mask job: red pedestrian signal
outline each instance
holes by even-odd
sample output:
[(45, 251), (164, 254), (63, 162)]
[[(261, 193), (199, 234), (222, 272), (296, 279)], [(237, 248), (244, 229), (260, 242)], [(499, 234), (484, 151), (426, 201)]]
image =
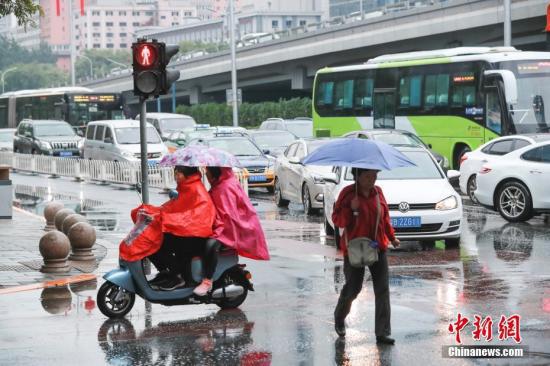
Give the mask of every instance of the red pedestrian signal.
[(155, 63), (158, 57), (157, 52), (157, 47), (150, 44), (145, 43), (141, 43), (137, 45), (135, 52), (135, 61), (140, 65), (144, 67), (152, 67)]

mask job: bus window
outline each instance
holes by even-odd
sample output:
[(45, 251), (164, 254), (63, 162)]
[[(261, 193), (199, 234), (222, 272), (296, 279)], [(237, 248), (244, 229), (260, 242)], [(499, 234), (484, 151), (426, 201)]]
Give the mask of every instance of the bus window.
[(332, 81), (324, 81), (320, 83), (320, 87), (317, 89), (317, 93), (318, 93), (316, 98), (317, 104), (317, 106), (323, 106), (332, 105), (333, 103), (333, 94), (334, 82)]
[(353, 106), (353, 90), (354, 80), (343, 80), (336, 82), (334, 96), (335, 104), (335, 110), (351, 109)]
[(355, 79), (354, 102), (354, 108), (358, 110), (372, 109), (372, 98), (374, 83), (372, 78), (359, 78)]
[(473, 72), (467, 72), (463, 73), (453, 74), (452, 81), (452, 95), (451, 106), (458, 108), (466, 107), (470, 107), (475, 105), (475, 78)]
[(502, 122), (501, 107), (497, 88), (492, 87), (487, 89), (486, 98), (486, 108), (487, 114), (486, 119), (488, 128), (498, 134), (500, 134), (502, 130)]
[(448, 106), (449, 79), (450, 79), (448, 74), (439, 74), (437, 75), (428, 75), (426, 76), (424, 92), (424, 107), (444, 106)]
[(374, 96), (374, 128), (388, 128), (395, 129), (395, 91), (375, 91)]
[(421, 83), (422, 77), (419, 75), (415, 76), (407, 76), (400, 79), (399, 98), (399, 107), (403, 108), (410, 107), (420, 107), (421, 103)]

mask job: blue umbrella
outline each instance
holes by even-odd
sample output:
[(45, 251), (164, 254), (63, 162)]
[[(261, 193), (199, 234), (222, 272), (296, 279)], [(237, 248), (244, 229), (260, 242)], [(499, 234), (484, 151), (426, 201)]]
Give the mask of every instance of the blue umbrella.
[(354, 138), (337, 139), (321, 146), (303, 159), (302, 163), (308, 165), (337, 166), (343, 166), (374, 170), (389, 170), (400, 167), (415, 166), (415, 164), (399, 151), (393, 147), (383, 142), (366, 139)]

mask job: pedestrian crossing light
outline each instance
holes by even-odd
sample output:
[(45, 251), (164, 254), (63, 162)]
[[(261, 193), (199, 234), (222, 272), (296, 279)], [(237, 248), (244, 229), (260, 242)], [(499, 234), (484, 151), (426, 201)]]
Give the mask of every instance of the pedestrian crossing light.
[(178, 52), (179, 48), (177, 45), (166, 45), (165, 43), (154, 40), (139, 39), (137, 42), (132, 44), (133, 60), (134, 94), (147, 98), (151, 96), (157, 97), (168, 93), (173, 83), (179, 79), (179, 71), (175, 70), (167, 70), (167, 66), (174, 55)]

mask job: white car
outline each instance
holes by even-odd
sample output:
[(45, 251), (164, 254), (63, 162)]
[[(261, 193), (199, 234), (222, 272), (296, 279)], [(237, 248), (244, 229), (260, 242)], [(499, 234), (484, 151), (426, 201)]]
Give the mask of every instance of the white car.
[(483, 165), (476, 178), (477, 187), (474, 193), (480, 204), (499, 212), (504, 219), (511, 222), (526, 221), (538, 214), (550, 212), (550, 141), (544, 141), (521, 148), (506, 155), (506, 159), (499, 159)]
[(507, 136), (494, 139), (479, 147), (475, 150), (464, 154), (461, 159), (459, 184), (462, 192), (468, 195), (473, 202), (478, 203), (473, 193), (476, 189), (476, 177), (478, 173), (483, 165), (499, 159), (503, 156), (513, 151), (532, 144), (543, 141), (550, 140), (550, 134), (531, 134)]
[(323, 207), (323, 187), (325, 183), (324, 176), (331, 172), (331, 167), (309, 165), (305, 166), (299, 162), (306, 156), (317, 148), (330, 141), (329, 139), (300, 139), (289, 145), (285, 152), (279, 156), (275, 162), (274, 170), (275, 176), (275, 202), (280, 208), (288, 205), (289, 201), (300, 203), (304, 206), (304, 212), (308, 215)]
[[(446, 177), (443, 171), (429, 151), (421, 147), (398, 147), (398, 149), (416, 164), (416, 166), (395, 169), (390, 171), (382, 171), (378, 174), (377, 185), (381, 187), (389, 207), (390, 215), (397, 236), (400, 240), (423, 241), (432, 244), (436, 240), (445, 240), (445, 246), (457, 246), (460, 241), (462, 216), (463, 212), (461, 198), (448, 181), (457, 177), (460, 172), (453, 170), (449, 170)], [(350, 168), (333, 167), (333, 175), (330, 179), (326, 179), (324, 194), (325, 229), (327, 234), (335, 234), (338, 238), (341, 228), (335, 228), (332, 220), (333, 206), (338, 196), (344, 187), (354, 183)]]

